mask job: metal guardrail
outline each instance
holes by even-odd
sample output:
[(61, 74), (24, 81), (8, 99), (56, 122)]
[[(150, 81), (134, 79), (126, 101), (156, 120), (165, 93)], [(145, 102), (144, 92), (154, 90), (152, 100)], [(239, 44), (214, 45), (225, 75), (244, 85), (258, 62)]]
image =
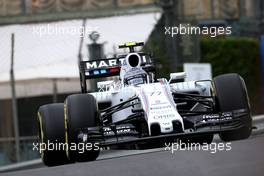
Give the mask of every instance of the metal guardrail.
[[(15, 138), (13, 137), (1, 137), (0, 139), (0, 143), (3, 142), (14, 142), (15, 140)], [(32, 140), (37, 140), (37, 136), (22, 136), (24, 137), (20, 137), (19, 140), (23, 141)]]
[[(15, 147), (16, 149), (15, 142), (15, 138), (13, 137), (6, 137), (4, 138), (0, 138), (0, 165), (12, 164), (13, 163), (16, 161), (16, 155), (14, 155)], [(39, 157), (39, 153), (36, 151), (32, 150), (32, 143), (36, 142), (37, 141), (37, 137), (35, 136), (21, 136), (23, 137), (19, 137), (19, 146), (20, 150), (19, 155), (21, 160), (19, 161), (27, 161), (38, 158)]]
[(22, 162), (20, 163), (12, 164), (5, 166), (0, 167), (0, 173), (2, 172), (6, 172), (15, 171), (22, 170), (26, 169), (35, 168), (39, 165), (40, 166), (42, 166), (42, 162), (41, 159), (36, 159), (34, 160)]
[(253, 135), (257, 135), (263, 133), (264, 133), (264, 115), (256, 115), (258, 116), (254, 116), (253, 119), (253, 126), (255, 129), (254, 128), (252, 133)]
[[(9, 165), (0, 167), (0, 173), (14, 171), (29, 169), (40, 167), (44, 166), (43, 165), (41, 159), (37, 159), (29, 161), (13, 164)], [(253, 117), (253, 123), (254, 129), (252, 135), (257, 135), (263, 133), (264, 133), (264, 115), (258, 115)], [(152, 149), (148, 150), (144, 150), (140, 152), (135, 152), (131, 154), (134, 154), (147, 153), (161, 150), (159, 149)], [(107, 156), (101, 156), (100, 160), (101, 159), (104, 159), (109, 158), (108, 154), (104, 154)], [(121, 155), (117, 155), (120, 157), (122, 155), (122, 156), (126, 156), (129, 154), (126, 154), (122, 153)], [(115, 156), (115, 154), (112, 155)]]
[(257, 123), (255, 124), (259, 123), (264, 122), (264, 115), (257, 115), (253, 117), (253, 123)]

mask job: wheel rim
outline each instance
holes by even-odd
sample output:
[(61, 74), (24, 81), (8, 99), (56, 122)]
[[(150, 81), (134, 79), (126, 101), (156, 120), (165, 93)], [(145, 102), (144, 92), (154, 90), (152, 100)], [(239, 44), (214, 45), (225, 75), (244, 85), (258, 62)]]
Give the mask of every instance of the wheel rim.
[[(39, 128), (38, 132), (39, 140), (41, 143), (42, 145), (44, 142), (44, 134), (42, 122), (42, 117), (39, 111), (38, 114), (38, 120)], [(42, 149), (41, 152), (40, 152), (42, 160), (44, 159), (44, 152)]]

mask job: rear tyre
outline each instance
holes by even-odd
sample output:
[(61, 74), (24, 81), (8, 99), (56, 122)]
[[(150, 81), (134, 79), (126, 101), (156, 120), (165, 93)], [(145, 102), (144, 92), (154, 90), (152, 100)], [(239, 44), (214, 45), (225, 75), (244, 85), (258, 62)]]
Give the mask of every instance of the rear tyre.
[(246, 109), (249, 113), (245, 116), (241, 117), (241, 120), (243, 124), (243, 127), (239, 128), (239, 129), (226, 132), (221, 132), (220, 134), (220, 138), (224, 141), (228, 141), (245, 139), (249, 137), (251, 135), (252, 127), (252, 120), (250, 110), (249, 100), (245, 83), (242, 77), (241, 77), (237, 74), (223, 74), (225, 75), (221, 75), (214, 78), (214, 82), (216, 94), (216, 109), (220, 111), (220, 112), (224, 112), (236, 110), (241, 109)]
[[(72, 144), (78, 145), (76, 138), (76, 130), (80, 128), (94, 127), (97, 126), (98, 116), (99, 116), (97, 103), (95, 99), (92, 95), (86, 94), (74, 94), (76, 95), (72, 95), (68, 96), (65, 102), (65, 118), (66, 132), (65, 137), (66, 135), (66, 141), (69, 145)], [(69, 149), (67, 152), (68, 157), (72, 160), (80, 162), (92, 161), (97, 159), (98, 155), (99, 155), (100, 149), (97, 145), (96, 147), (95, 144), (91, 143), (92, 147), (90, 145), (89, 150), (82, 151), (74, 150)]]
[[(38, 111), (38, 119), (37, 117), (38, 122), (39, 140), (43, 150), (45, 145), (46, 149), (46, 150), (41, 151), (41, 156), (44, 164), (48, 166), (54, 166), (66, 164), (71, 163), (69, 159), (68, 159), (66, 155), (66, 151), (61, 148), (57, 148), (57, 151), (54, 145), (58, 146), (62, 144), (65, 144), (65, 135), (64, 120), (64, 116), (63, 103), (55, 103), (57, 104), (53, 104), (45, 105), (41, 106)], [(47, 149), (48, 145), (50, 146), (49, 150)]]

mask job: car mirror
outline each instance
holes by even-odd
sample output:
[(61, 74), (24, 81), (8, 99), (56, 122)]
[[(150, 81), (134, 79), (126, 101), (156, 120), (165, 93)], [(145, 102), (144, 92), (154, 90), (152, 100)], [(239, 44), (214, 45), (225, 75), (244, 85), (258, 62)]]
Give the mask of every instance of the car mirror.
[(177, 73), (172, 73), (170, 74), (170, 78), (169, 83), (173, 80), (184, 79), (186, 76), (186, 72), (179, 72)]

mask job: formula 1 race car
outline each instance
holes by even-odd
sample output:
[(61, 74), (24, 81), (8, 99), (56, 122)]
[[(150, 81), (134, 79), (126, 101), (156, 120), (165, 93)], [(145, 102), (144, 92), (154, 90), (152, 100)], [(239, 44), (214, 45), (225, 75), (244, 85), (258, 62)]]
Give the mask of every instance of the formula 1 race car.
[[(45, 148), (40, 151), (44, 164), (50, 166), (60, 165), (74, 162), (91, 161), (96, 159), (102, 149), (120, 147), (129, 148), (149, 148), (158, 143), (172, 141), (180, 138), (189, 141), (211, 144), (214, 134), (219, 134), (223, 141), (241, 140), (249, 137), (252, 130), (252, 121), (248, 96), (245, 82), (239, 75), (234, 73), (217, 76), (212, 80), (199, 80), (187, 82), (180, 81), (187, 76), (184, 72), (171, 73), (169, 80), (163, 78), (157, 79), (152, 55), (140, 52), (135, 52), (135, 47), (144, 45), (142, 43), (130, 42), (119, 46), (119, 48), (129, 48), (130, 53), (115, 58), (85, 61), (80, 61), (79, 66), (81, 87), (82, 93), (68, 96), (64, 103), (59, 103), (44, 105), (40, 107), (38, 112), (39, 136), (41, 144), (46, 144)], [(98, 92), (87, 93), (87, 79), (110, 78), (97, 83)], [(53, 144), (52, 149), (46, 147)]]

